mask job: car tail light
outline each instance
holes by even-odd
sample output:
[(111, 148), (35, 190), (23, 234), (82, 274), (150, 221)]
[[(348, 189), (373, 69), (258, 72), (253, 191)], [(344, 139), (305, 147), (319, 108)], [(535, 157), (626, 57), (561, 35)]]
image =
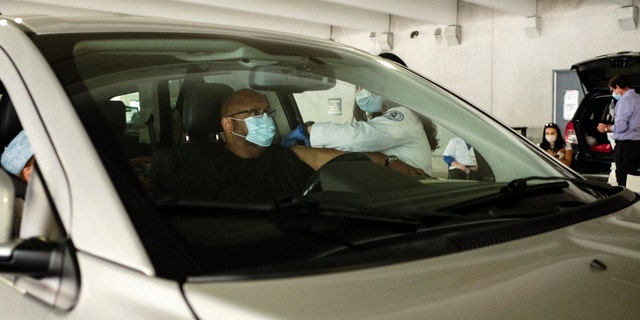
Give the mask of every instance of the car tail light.
[(569, 121), (565, 127), (565, 133), (564, 131), (565, 140), (567, 143), (578, 144), (578, 140), (575, 132), (575, 128), (573, 122)]

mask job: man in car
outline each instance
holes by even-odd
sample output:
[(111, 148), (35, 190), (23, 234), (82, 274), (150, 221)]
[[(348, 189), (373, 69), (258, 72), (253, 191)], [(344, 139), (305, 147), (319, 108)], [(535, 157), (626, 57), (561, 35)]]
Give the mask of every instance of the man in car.
[(613, 98), (617, 100), (614, 113), (614, 125), (601, 123), (598, 124), (597, 129), (601, 132), (613, 132), (613, 137), (616, 141), (616, 145), (614, 151), (614, 160), (616, 167), (616, 178), (618, 185), (626, 186), (628, 174), (637, 175), (637, 171), (640, 166), (640, 96), (631, 88), (629, 79), (623, 75), (619, 75), (612, 78), (609, 82), (609, 86)]
[[(221, 123), (226, 139), (225, 144), (211, 144), (202, 154), (187, 161), (179, 171), (172, 188), (173, 195), (180, 199), (239, 202), (267, 202), (301, 194), (313, 172), (332, 159), (346, 152), (331, 149), (315, 148), (306, 148), (302, 146), (285, 147), (272, 143), (276, 132), (275, 123), (271, 117), (274, 111), (270, 108), (262, 95), (250, 89), (242, 89), (235, 92), (225, 99), (221, 108)], [(425, 175), (422, 170), (411, 167), (400, 161), (385, 161), (387, 157), (380, 153), (371, 153), (370, 156), (375, 163), (388, 166), (392, 169), (407, 175)]]

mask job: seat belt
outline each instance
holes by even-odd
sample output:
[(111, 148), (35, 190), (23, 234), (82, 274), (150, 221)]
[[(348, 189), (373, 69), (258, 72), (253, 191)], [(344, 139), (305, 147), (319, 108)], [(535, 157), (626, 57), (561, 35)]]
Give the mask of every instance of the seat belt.
[(145, 123), (146, 127), (147, 125), (150, 142), (151, 153), (155, 155), (156, 145), (156, 138), (154, 124), (154, 116), (155, 115), (151, 114)]

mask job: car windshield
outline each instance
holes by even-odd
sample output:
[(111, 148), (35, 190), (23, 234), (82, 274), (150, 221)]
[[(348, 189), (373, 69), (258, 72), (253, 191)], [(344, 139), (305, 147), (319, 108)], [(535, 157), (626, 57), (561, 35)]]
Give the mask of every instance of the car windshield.
[[(194, 280), (281, 276), (354, 268), (450, 253), (551, 230), (615, 209), (619, 201), (604, 210), (588, 210), (618, 195), (622, 189), (588, 183), (515, 132), (447, 90), (396, 63), (330, 42), (227, 31), (188, 33), (86, 33), (31, 35), (69, 96), (158, 270), (169, 270), (171, 264), (185, 265), (177, 276)], [(513, 236), (498, 238), (507, 230), (513, 230)], [(237, 149), (255, 151), (248, 156)], [(233, 96), (244, 90), (247, 96)]]

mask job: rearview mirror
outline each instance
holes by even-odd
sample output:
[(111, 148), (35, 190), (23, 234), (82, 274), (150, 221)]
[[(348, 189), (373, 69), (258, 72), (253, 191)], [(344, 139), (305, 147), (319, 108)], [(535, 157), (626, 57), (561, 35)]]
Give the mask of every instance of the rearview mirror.
[(327, 90), (333, 88), (337, 81), (332, 77), (313, 73), (288, 67), (278, 66), (259, 66), (252, 69), (249, 80), (251, 89), (262, 90), (271, 90), (287, 92), (299, 92), (310, 91)]

